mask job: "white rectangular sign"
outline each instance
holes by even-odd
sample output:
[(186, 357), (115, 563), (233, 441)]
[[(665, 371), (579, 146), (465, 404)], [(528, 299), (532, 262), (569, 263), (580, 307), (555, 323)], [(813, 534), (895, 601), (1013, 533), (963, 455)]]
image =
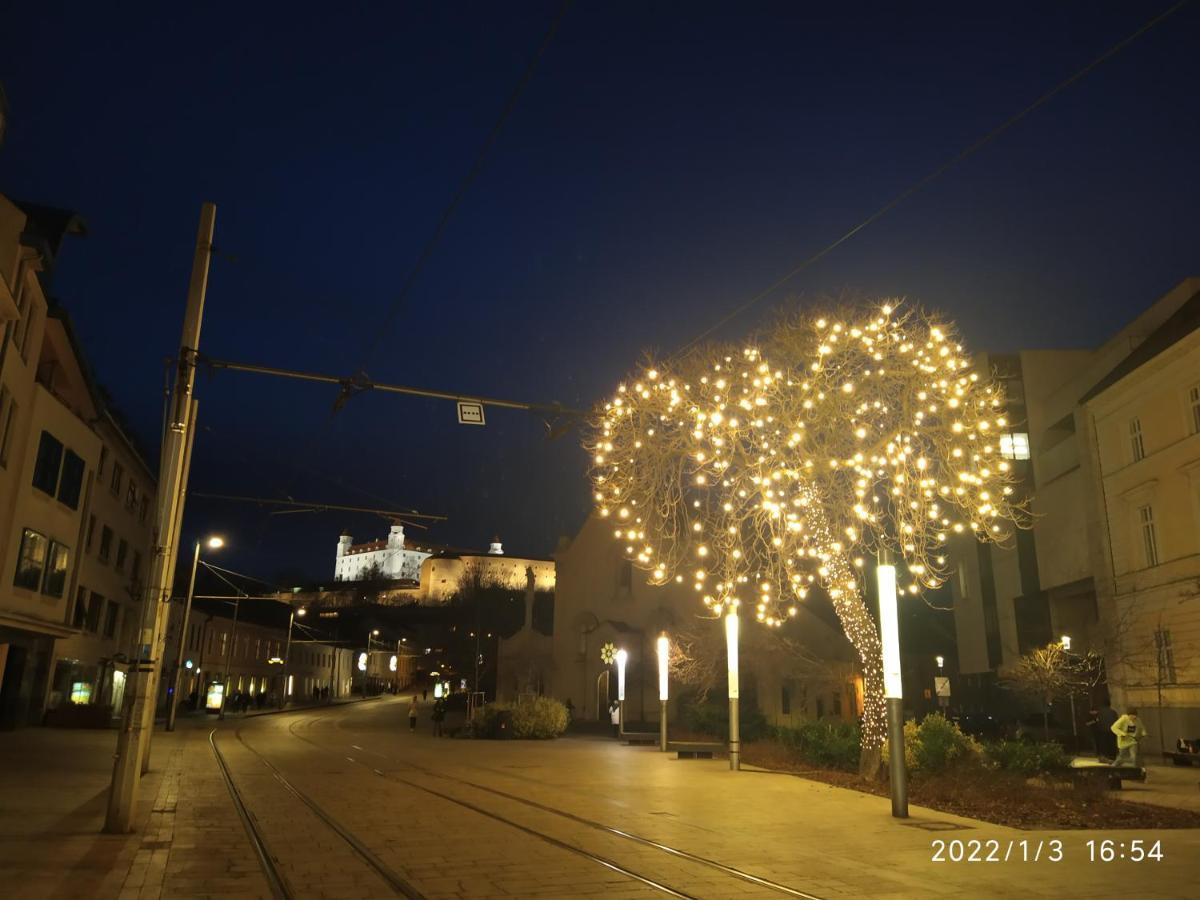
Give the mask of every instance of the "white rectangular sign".
[(485, 425), (485, 420), (483, 404), (471, 401), (458, 401), (457, 405), (458, 419), (459, 424)]
[(941, 697), (951, 697), (950, 681), (949, 677), (941, 676), (935, 676), (935, 688), (936, 696)]

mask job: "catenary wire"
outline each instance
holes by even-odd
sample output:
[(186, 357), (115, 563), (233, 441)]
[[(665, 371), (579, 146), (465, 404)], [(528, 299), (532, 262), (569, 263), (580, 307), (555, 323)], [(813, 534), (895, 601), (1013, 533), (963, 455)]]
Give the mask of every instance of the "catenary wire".
[(796, 276), (933, 182), (947, 171), (973, 155), (1056, 96), (1082, 79), (1142, 36), (1188, 4), (1191, 0), (1180, 0), (1169, 8), (1145, 22), (1137, 29), (1012, 116), (896, 195), (881, 207), (830, 243), (821, 248), (767, 287), (730, 311), (670, 355), (669, 359), (676, 359), (737, 317), (753, 307)]

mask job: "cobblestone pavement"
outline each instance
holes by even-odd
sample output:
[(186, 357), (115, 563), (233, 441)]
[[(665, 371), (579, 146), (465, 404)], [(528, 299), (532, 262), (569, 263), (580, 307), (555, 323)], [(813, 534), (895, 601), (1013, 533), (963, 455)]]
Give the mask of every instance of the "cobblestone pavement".
[[(783, 775), (746, 771), (732, 774), (724, 761), (679, 761), (652, 748), (630, 748), (602, 738), (570, 738), (552, 742), (480, 742), (433, 738), (426, 717), (415, 735), (408, 732), (404, 699), (225, 722), (215, 736), (254, 820), (296, 896), (368, 898), (395, 895), (389, 886), (255, 755), (259, 752), (326, 814), (336, 819), (373, 855), (429, 899), (600, 896), (619, 898), (665, 896), (650, 881), (698, 899), (785, 896), (765, 885), (612, 832), (612, 828), (779, 883), (814, 897), (1193, 897), (1200, 872), (1200, 831), (1123, 832), (1019, 831), (916, 808), (907, 825), (890, 819), (888, 800)], [(208, 744), (209, 723), (198, 721), (155, 737), (155, 771), (145, 779), (136, 835), (99, 835), (114, 736), (111, 732), (66, 732), (37, 729), (0, 737), (0, 890), (4, 897), (270, 897), (270, 891)], [(1162, 841), (1163, 862), (1089, 862), (1086, 840)], [(994, 841), (1007, 862), (932, 862), (933, 841), (945, 841), (947, 860), (957, 856), (952, 841)], [(1041, 861), (1019, 862), (1025, 852)]]

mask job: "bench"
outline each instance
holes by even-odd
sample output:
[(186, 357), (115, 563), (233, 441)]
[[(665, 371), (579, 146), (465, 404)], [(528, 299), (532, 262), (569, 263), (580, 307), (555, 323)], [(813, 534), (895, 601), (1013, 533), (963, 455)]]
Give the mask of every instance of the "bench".
[(622, 732), (620, 736), (629, 746), (642, 745), (657, 745), (660, 739), (658, 732)]
[(677, 753), (677, 759), (714, 759), (716, 754), (724, 752), (728, 749), (725, 744), (716, 742), (668, 742), (668, 751)]
[(1175, 750), (1177, 751), (1164, 751), (1164, 757), (1171, 760), (1174, 765), (1181, 766), (1200, 765), (1200, 753)]
[(1109, 789), (1120, 790), (1124, 780), (1145, 782), (1147, 773), (1144, 768), (1137, 766), (1108, 764), (1090, 760), (1081, 760), (1077, 759), (1072, 761), (1070, 768), (1071, 779), (1075, 787), (1080, 787), (1089, 782), (1099, 779), (1105, 780)]

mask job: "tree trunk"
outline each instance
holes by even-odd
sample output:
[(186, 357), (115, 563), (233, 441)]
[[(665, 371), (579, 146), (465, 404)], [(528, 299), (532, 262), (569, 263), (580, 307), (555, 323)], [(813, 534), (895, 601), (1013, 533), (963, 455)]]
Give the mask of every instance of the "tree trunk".
[[(864, 687), (864, 704), (862, 730), (862, 754), (860, 758), (860, 771), (867, 774), (872, 754), (876, 760), (887, 734), (887, 713), (883, 682), (881, 642), (875, 622), (868, 611), (861, 589), (845, 590), (832, 601), (845, 634), (858, 654), (863, 673)], [(834, 583), (846, 585), (854, 578), (854, 570), (845, 559), (831, 560), (829, 564), (834, 574)], [(879, 770), (879, 762), (874, 767)]]

